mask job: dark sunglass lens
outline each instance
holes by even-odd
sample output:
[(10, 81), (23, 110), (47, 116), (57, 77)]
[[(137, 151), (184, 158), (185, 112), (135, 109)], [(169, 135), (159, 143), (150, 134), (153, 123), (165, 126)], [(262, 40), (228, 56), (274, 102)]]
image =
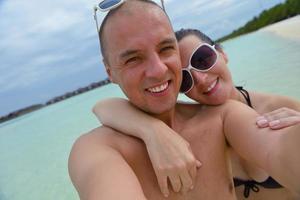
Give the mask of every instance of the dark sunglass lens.
[(215, 62), (217, 58), (217, 54), (208, 46), (204, 45), (200, 47), (194, 52), (194, 53), (191, 60), (191, 65), (195, 68), (201, 70), (206, 70), (210, 68)]
[(191, 75), (188, 71), (184, 70), (182, 70), (182, 81), (180, 89), (180, 92), (184, 93), (191, 89), (191, 88), (193, 85), (193, 81)]
[(102, 1), (100, 4), (99, 2), (99, 7), (102, 9), (107, 9), (119, 3), (121, 0), (106, 0)]

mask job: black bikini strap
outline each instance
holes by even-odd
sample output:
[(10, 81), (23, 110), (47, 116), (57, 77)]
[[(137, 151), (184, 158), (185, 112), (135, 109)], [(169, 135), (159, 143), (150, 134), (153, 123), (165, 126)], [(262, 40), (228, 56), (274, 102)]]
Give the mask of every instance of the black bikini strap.
[(245, 99), (249, 107), (250, 106), (252, 109), (253, 107), (251, 101), (250, 96), (247, 90), (246, 90), (241, 86), (236, 86), (236, 87), (243, 96)]
[(258, 191), (259, 193), (259, 188), (255, 183), (254, 181), (247, 181), (244, 185), (244, 197), (247, 198), (248, 198), (250, 194), (250, 190), (252, 190), (252, 191), (257, 193)]
[(259, 187), (255, 184), (257, 184), (257, 182), (252, 180), (244, 180), (236, 178), (233, 178), (234, 182), (234, 186), (237, 187), (241, 185), (244, 185), (244, 192), (243, 194), (245, 198), (248, 198), (250, 194), (251, 189), (254, 192), (259, 192)]

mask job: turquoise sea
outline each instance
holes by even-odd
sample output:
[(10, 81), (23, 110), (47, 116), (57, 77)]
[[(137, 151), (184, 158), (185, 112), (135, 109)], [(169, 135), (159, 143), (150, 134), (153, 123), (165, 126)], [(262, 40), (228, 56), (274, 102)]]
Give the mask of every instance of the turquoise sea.
[[(0, 124), (0, 200), (62, 200), (79, 199), (75, 190), (72, 185), (68, 176), (67, 165), (69, 152), (74, 141), (82, 134), (100, 125), (99, 124), (91, 111), (92, 106), (100, 99), (116, 96), (122, 97), (123, 96), (119, 88), (115, 85), (110, 84), (45, 108), (8, 122)], [(232, 71), (234, 80), (237, 85), (242, 85), (249, 89), (286, 95), (293, 97), (300, 100), (300, 40), (293, 40), (279, 37), (270, 33), (260, 31), (225, 42), (223, 46), (229, 57), (229, 66)], [(187, 98), (180, 96), (181, 100)]]

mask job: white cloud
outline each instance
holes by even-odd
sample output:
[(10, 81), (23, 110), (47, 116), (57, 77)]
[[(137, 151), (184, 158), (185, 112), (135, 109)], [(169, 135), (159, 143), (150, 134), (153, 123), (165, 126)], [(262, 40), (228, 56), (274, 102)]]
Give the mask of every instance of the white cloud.
[(6, 1), (1, 4), (0, 18), (6, 20), (0, 20), (0, 37), (5, 39), (0, 42), (0, 48), (3, 58), (0, 65), (1, 78), (0, 83), (1, 92), (17, 88), (22, 88), (36, 84), (40, 81), (44, 81), (55, 77), (61, 74), (65, 74), (68, 70), (73, 73), (95, 67), (96, 63), (89, 61), (90, 65), (84, 64), (88, 62), (83, 59), (78, 62), (78, 67), (74, 68), (74, 63), (83, 54), (87, 52), (94, 42), (94, 46), (98, 45), (96, 40), (92, 43), (86, 40), (92, 40), (92, 37), (96, 38), (96, 33), (92, 16), (92, 8), (93, 3), (83, 0), (71, 1), (60, 1), (56, 0), (50, 1), (44, 0), (40, 1), (34, 0), (25, 1), (11, 0)]

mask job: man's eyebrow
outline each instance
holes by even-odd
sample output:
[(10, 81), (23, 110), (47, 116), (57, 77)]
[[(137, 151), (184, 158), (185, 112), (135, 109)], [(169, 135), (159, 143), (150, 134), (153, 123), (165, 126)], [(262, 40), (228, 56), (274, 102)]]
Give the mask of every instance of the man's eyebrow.
[(123, 59), (131, 55), (138, 53), (138, 50), (128, 50), (124, 51), (124, 52), (120, 54), (120, 58)]
[(159, 47), (160, 46), (171, 44), (175, 44), (176, 42), (177, 41), (173, 38), (170, 38), (166, 39), (159, 43)]

